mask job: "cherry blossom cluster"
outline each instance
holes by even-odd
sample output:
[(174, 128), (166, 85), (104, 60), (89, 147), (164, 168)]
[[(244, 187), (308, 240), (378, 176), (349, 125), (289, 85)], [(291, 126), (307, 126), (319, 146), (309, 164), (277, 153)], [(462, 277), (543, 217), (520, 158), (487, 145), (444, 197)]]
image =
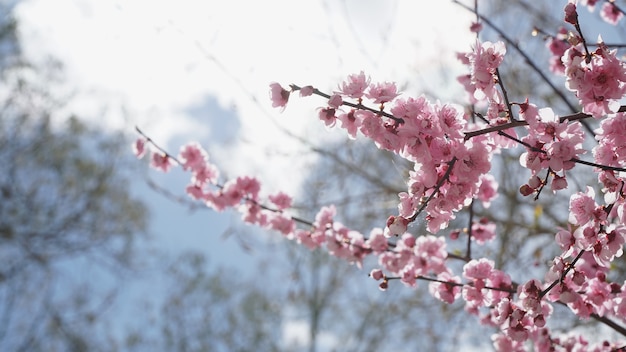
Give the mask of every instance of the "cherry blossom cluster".
[[(528, 101), (510, 102), (499, 72), (506, 55), (506, 43), (477, 40), (469, 52), (457, 55), (470, 71), (457, 80), (466, 88), (472, 109), (470, 113), (456, 105), (430, 101), (424, 96), (404, 97), (393, 82), (373, 82), (363, 71), (350, 75), (329, 94), (311, 86), (270, 84), (271, 105), (284, 111), (295, 91), (302, 97), (319, 96), (326, 100), (318, 111), (318, 118), (329, 128), (342, 128), (351, 139), (361, 136), (372, 140), (378, 148), (391, 151), (414, 164), (406, 181), (407, 190), (398, 194), (398, 213), (390, 215), (383, 228), (375, 228), (366, 236), (342, 224), (333, 205), (322, 207), (313, 221), (299, 219), (291, 209), (292, 198), (281, 192), (264, 197), (260, 181), (253, 177), (243, 176), (221, 182), (219, 171), (199, 144), (187, 143), (176, 157), (167, 153), (143, 134), (132, 147), (139, 158), (150, 153), (150, 163), (154, 168), (167, 172), (177, 165), (192, 176), (185, 192), (192, 198), (217, 211), (236, 209), (244, 222), (275, 231), (311, 249), (323, 248), (331, 254), (361, 266), (368, 255), (379, 263), (369, 274), (385, 290), (393, 279), (413, 288), (419, 280), (426, 281), (433, 297), (447, 303), (462, 299), (467, 312), (478, 317), (480, 323), (499, 329), (491, 340), (498, 351), (523, 351), (531, 345), (535, 351), (572, 350), (613, 351), (626, 348), (624, 344), (604, 342), (593, 347), (579, 335), (556, 336), (547, 325), (556, 304), (567, 306), (578, 317), (595, 319), (626, 336), (626, 303), (626, 282), (613, 282), (608, 279), (612, 262), (623, 254), (626, 238), (626, 200), (624, 186), (626, 155), (626, 116), (620, 103), (626, 93), (626, 67), (618, 55), (600, 40), (594, 51), (590, 51), (580, 29), (576, 4), (571, 0), (565, 7), (564, 21), (575, 27), (576, 35), (563, 28), (548, 40), (547, 47), (551, 53), (550, 70), (565, 77), (565, 86), (579, 101), (583, 113), (560, 117), (549, 107), (540, 108)], [(572, 195), (569, 202), (569, 224), (555, 231), (555, 244), (562, 251), (553, 258), (544, 278), (517, 283), (487, 258), (471, 258), (470, 243), (483, 245), (497, 238), (497, 226), (487, 218), (471, 219), (468, 228), (444, 231), (458, 212), (480, 202), (486, 209), (498, 194), (498, 183), (491, 173), (491, 160), (501, 149), (521, 147), (525, 150), (520, 157), (520, 165), (530, 171), (529, 182), (520, 187), (520, 194), (537, 196), (547, 184), (553, 192), (569, 188), (566, 175), (583, 163), (598, 174), (599, 189), (590, 186)], [(595, 134), (598, 143), (591, 151), (594, 162), (584, 161), (586, 135), (579, 120), (591, 117), (601, 120)], [(619, 22), (624, 12), (612, 1), (603, 1), (600, 17), (613, 24)], [(456, 240), (462, 235), (467, 237), (468, 249), (465, 256), (449, 253), (447, 238)], [(415, 237), (408, 229), (424, 212), (428, 233)], [(448, 263), (454, 260), (463, 262), (462, 273), (456, 273)], [(598, 1), (581, 0), (592, 12)], [(471, 29), (477, 33), (483, 25), (477, 21)], [(596, 202), (596, 193), (603, 195), (603, 203)], [(520, 112), (517, 118), (513, 106)]]
[[(489, 138), (464, 139), (462, 131), (468, 127), (463, 111), (456, 106), (429, 102), (423, 95), (417, 98), (400, 98), (394, 83), (370, 83), (370, 79), (362, 72), (348, 77), (331, 96), (309, 86), (301, 88), (295, 85), (290, 86), (292, 90), (300, 90), (302, 97), (314, 93), (328, 98), (328, 106), (320, 109), (320, 118), (328, 127), (335, 127), (337, 119), (352, 139), (359, 133), (374, 141), (379, 148), (392, 151), (414, 163), (414, 170), (410, 172), (407, 192), (400, 193), (399, 215), (388, 224), (386, 235), (401, 235), (406, 229), (406, 225), (414, 220), (422, 209), (427, 213), (428, 228), (433, 233), (445, 228), (454, 215), (477, 196), (487, 204), (496, 194), (492, 190), (497, 187), (495, 179), (484, 177), (491, 167), (490, 159), (495, 143)], [(283, 108), (288, 102), (289, 91), (274, 82), (269, 93), (274, 105)], [(364, 97), (379, 105), (379, 109), (368, 108), (362, 104)], [(386, 105), (391, 105), (391, 114), (384, 112)], [(347, 101), (353, 99), (353, 104)]]
[(586, 151), (582, 147), (584, 136), (580, 123), (571, 123), (566, 119), (562, 121), (550, 108), (539, 109), (532, 104), (521, 104), (522, 110), (520, 114), (528, 124), (529, 133), (521, 140), (528, 149), (520, 156), (520, 164), (531, 170), (531, 178), (528, 184), (522, 186), (521, 191), (525, 196), (538, 191), (544, 185), (538, 174), (543, 170), (549, 170), (552, 176), (551, 189), (555, 191), (567, 188), (567, 183), (565, 171), (572, 169), (575, 164), (574, 160)]
[(620, 104), (619, 102), (626, 92), (626, 65), (616, 57), (616, 50), (610, 50), (601, 40), (596, 51), (589, 53), (584, 53), (579, 46), (573, 46), (566, 50), (562, 58), (565, 69), (567, 88), (575, 93), (583, 108), (583, 112), (590, 114), (597, 118), (618, 111)]

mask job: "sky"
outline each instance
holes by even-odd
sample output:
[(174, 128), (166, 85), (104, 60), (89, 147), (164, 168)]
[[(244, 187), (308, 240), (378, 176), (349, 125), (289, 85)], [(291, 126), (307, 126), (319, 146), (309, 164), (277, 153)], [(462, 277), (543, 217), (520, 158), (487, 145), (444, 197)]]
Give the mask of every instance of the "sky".
[[(471, 14), (449, 1), (400, 1), (350, 0), (339, 1), (247, 0), (224, 1), (86, 0), (23, 0), (16, 8), (26, 56), (41, 63), (50, 56), (62, 61), (67, 87), (74, 94), (67, 109), (106, 130), (121, 130), (131, 134), (136, 125), (173, 154), (187, 141), (198, 141), (209, 151), (210, 157), (228, 176), (251, 175), (259, 177), (267, 194), (282, 190), (297, 196), (299, 184), (316, 158), (302, 144), (286, 134), (285, 130), (320, 145), (345, 136), (342, 132), (326, 130), (317, 119), (315, 109), (325, 104), (322, 99), (293, 97), (284, 112), (271, 108), (268, 92), (270, 83), (313, 85), (324, 91), (332, 91), (348, 75), (363, 70), (375, 81), (399, 81), (406, 94), (428, 93), (435, 98), (458, 98), (462, 87), (449, 84), (463, 69), (456, 59), (456, 52), (469, 50), (474, 38), (467, 30), (472, 20)], [(193, 212), (151, 191), (142, 180), (132, 187), (150, 203), (152, 215), (151, 230), (163, 248), (173, 251), (204, 247), (213, 264), (235, 266), (242, 270), (253, 270), (252, 265), (235, 241), (223, 240), (222, 236), (235, 219), (229, 215), (205, 211)], [(181, 195), (187, 180), (184, 174), (161, 175), (154, 171), (150, 176), (163, 187)], [(306, 329), (293, 324), (287, 334), (293, 338)]]
[[(437, 97), (458, 96), (460, 87), (450, 89), (449, 82), (440, 81), (442, 68), (453, 78), (463, 69), (456, 59), (455, 52), (468, 51), (473, 40), (467, 29), (472, 19), (471, 14), (448, 1), (421, 3), (410, 1), (347, 0), (343, 1), (191, 1), (25, 0), (16, 7), (26, 55), (36, 61), (51, 56), (63, 62), (67, 83), (74, 95), (67, 108), (100, 127), (132, 133), (136, 125), (173, 154), (187, 141), (199, 141), (209, 152), (211, 160), (228, 176), (253, 175), (259, 177), (268, 194), (283, 190), (295, 196), (306, 169), (315, 159), (300, 143), (284, 133), (283, 129), (321, 145), (333, 139), (346, 138), (341, 131), (327, 131), (317, 119), (315, 109), (326, 103), (317, 97), (299, 98), (294, 94), (288, 107), (282, 112), (272, 108), (268, 93), (270, 83), (313, 85), (325, 91), (332, 91), (347, 75), (364, 70), (375, 81), (398, 81), (405, 89), (405, 95), (436, 91)], [(173, 192), (183, 191), (186, 179), (155, 174), (151, 175), (167, 184), (160, 184)], [(171, 224), (178, 222), (173, 216), (157, 215)]]
[[(233, 173), (263, 173), (276, 177), (270, 170), (293, 167), (293, 158), (275, 158), (278, 164), (267, 166), (267, 156), (283, 155), (299, 148), (298, 143), (285, 136), (278, 126), (300, 135), (315, 127), (316, 138), (337, 138), (341, 134), (328, 134), (316, 120), (315, 108), (325, 104), (321, 99), (311, 98), (294, 102), (282, 113), (272, 108), (268, 96), (268, 84), (274, 81), (284, 84), (310, 84), (330, 92), (346, 75), (364, 70), (373, 80), (406, 82), (412, 93), (440, 88), (435, 80), (442, 66), (448, 70), (461, 69), (454, 52), (468, 50), (473, 40), (466, 30), (472, 15), (448, 1), (429, 2), (401, 1), (384, 2), (368, 0), (322, 1), (140, 1), (30, 0), (20, 4), (18, 12), (29, 40), (25, 51), (34, 57), (44, 51), (64, 62), (68, 80), (78, 94), (69, 109), (91, 112), (107, 107), (105, 120), (93, 113), (83, 115), (93, 116), (106, 127), (131, 131), (136, 124), (162, 145), (175, 149), (182, 140), (197, 140), (207, 147), (212, 155)], [(282, 186), (294, 176), (286, 174), (275, 181)]]

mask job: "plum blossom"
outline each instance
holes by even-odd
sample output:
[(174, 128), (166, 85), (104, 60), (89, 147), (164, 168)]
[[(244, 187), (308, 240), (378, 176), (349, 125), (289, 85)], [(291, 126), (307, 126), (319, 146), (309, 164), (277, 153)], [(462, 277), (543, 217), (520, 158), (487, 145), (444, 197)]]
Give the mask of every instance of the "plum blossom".
[(284, 235), (288, 235), (294, 231), (296, 227), (295, 223), (292, 218), (283, 214), (278, 213), (274, 213), (269, 219), (267, 226), (268, 228), (279, 232)]
[(570, 197), (569, 212), (569, 222), (574, 225), (584, 225), (592, 219), (592, 215), (597, 205), (596, 204), (594, 199), (595, 195), (595, 192), (592, 188), (588, 186), (585, 193), (579, 192), (575, 194)]
[(326, 206), (320, 209), (320, 210), (316, 216), (314, 224), (315, 228), (324, 230), (325, 229), (332, 227), (333, 222), (336, 214), (336, 209), (334, 205)]
[(360, 126), (361, 121), (359, 118), (360, 114), (358, 110), (353, 109), (346, 113), (342, 112), (341, 111), (337, 117), (341, 124), (341, 128), (346, 130), (350, 139), (356, 139), (356, 135), (358, 130)]
[(278, 192), (277, 194), (271, 195), (267, 198), (279, 209), (277, 210), (283, 210), (287, 208), (291, 207), (292, 199), (291, 197), (283, 192)]
[(594, 159), (597, 163), (610, 166), (619, 166), (626, 162), (626, 114), (622, 113), (617, 113), (601, 121), (599, 128), (595, 130), (598, 145), (593, 150)]
[(461, 286), (453, 284), (462, 282), (459, 277), (450, 275), (448, 272), (444, 272), (438, 275), (437, 279), (443, 281), (451, 283), (430, 282), (429, 287), (429, 292), (437, 299), (441, 301), (446, 303), (451, 304), (461, 295)]
[(336, 110), (333, 108), (327, 107), (329, 108), (321, 108), (318, 115), (319, 119), (324, 122), (325, 126), (330, 128), (334, 126), (336, 123), (336, 118), (335, 114)]
[(478, 260), (472, 260), (464, 265), (463, 270), (463, 276), (466, 278), (476, 280), (486, 280), (491, 274), (494, 268), (494, 262), (485, 258), (482, 258)]
[[(575, 165), (572, 159), (576, 159), (580, 155), (586, 151), (581, 147), (584, 140), (584, 134), (579, 123), (569, 123), (567, 120), (561, 121), (559, 117), (555, 115), (551, 108), (546, 108), (538, 109), (535, 105), (525, 102), (522, 106), (521, 117), (525, 119), (528, 124), (529, 134), (521, 139), (529, 146), (526, 151), (520, 157), (520, 164), (525, 167), (531, 170), (535, 176), (540, 170), (550, 168), (554, 172), (571, 169)], [(538, 188), (530, 185), (533, 189)]]
[(151, 161), (150, 165), (154, 168), (161, 171), (166, 173), (169, 172), (174, 165), (174, 161), (172, 159), (169, 155), (163, 153), (157, 152), (153, 152), (152, 155)]
[(196, 142), (191, 142), (183, 146), (182, 145), (178, 158), (182, 164), (183, 170), (195, 170), (201, 168), (206, 162), (208, 158), (207, 154), (200, 145)]
[(371, 230), (369, 238), (366, 242), (366, 246), (367, 246), (376, 254), (380, 254), (384, 252), (388, 249), (388, 242), (387, 238), (383, 235), (383, 230), (379, 228), (375, 228)]
[(492, 222), (485, 218), (483, 218), (478, 222), (474, 222), (472, 225), (472, 239), (476, 241), (479, 244), (483, 244), (494, 239), (496, 235), (495, 231), (496, 229), (496, 224)]
[(591, 55), (590, 59), (576, 47), (569, 48), (563, 56), (563, 62), (565, 66), (566, 84), (568, 89), (575, 92), (583, 108), (583, 112), (590, 114), (596, 118), (618, 111), (620, 105), (619, 101), (626, 93), (626, 67), (616, 55), (617, 50), (611, 50), (599, 39), (598, 48)]
[(392, 82), (383, 82), (381, 83), (376, 83), (370, 85), (368, 90), (365, 95), (376, 103), (383, 103), (390, 102), (398, 96), (396, 84)]
[(593, 247), (593, 254), (595, 259), (598, 264), (608, 268), (615, 257), (620, 257), (623, 253), (623, 248), (626, 241), (626, 227), (623, 225), (616, 225), (612, 224), (607, 227), (602, 235), (600, 235), (598, 240)]
[(614, 3), (607, 1), (602, 6), (600, 13), (601, 18), (607, 22), (613, 25), (617, 25), (618, 22), (623, 18), (624, 14), (620, 10)]
[(498, 193), (497, 194), (498, 184), (494, 176), (490, 174), (484, 174), (480, 176), (480, 185), (479, 185), (477, 197), (482, 203), (485, 208), (489, 208), (491, 201), (497, 197)]
[(572, 254), (574, 247), (575, 243), (575, 239), (571, 231), (562, 228), (556, 233), (555, 238), (556, 242), (563, 251), (564, 252), (562, 256), (566, 258)]
[(133, 152), (138, 159), (142, 159), (146, 152), (146, 145), (147, 141), (144, 137), (140, 137), (132, 144)]
[(567, 42), (568, 31), (563, 27), (561, 27), (556, 35), (557, 36), (552, 37), (547, 40), (546, 45), (552, 54), (552, 56), (550, 59), (550, 71), (556, 74), (563, 75), (565, 72), (565, 67), (562, 60), (563, 54), (572, 46)]
[(219, 171), (215, 165), (209, 164), (207, 163), (195, 168), (192, 172), (192, 184), (203, 186), (207, 184), (216, 184), (219, 177)]
[(378, 281), (384, 278), (384, 275), (381, 269), (374, 269), (370, 272), (369, 276), (373, 278), (374, 280)]
[(580, 4), (584, 6), (585, 5), (587, 6), (589, 11), (592, 12), (594, 11), (596, 3), (600, 0), (580, 0)]
[(404, 234), (407, 230), (407, 226), (410, 222), (406, 218), (399, 216), (389, 216), (385, 230), (384, 235), (387, 237), (396, 236)]
[(290, 92), (282, 87), (279, 83), (274, 82), (269, 85), (270, 89), (270, 97), (272, 101), (272, 107), (277, 108), (275, 107), (280, 107), (282, 112), (287, 105), (290, 93)]
[(339, 93), (354, 99), (361, 99), (365, 91), (370, 85), (370, 78), (362, 71), (358, 74), (352, 74), (347, 77), (346, 81), (342, 82), (339, 87)]
[(310, 85), (308, 85), (301, 88), (299, 93), (300, 95), (300, 97), (307, 97), (312, 95), (314, 91), (314, 87)]
[(472, 52), (466, 54), (467, 60), (470, 67), (470, 78), (466, 88), (470, 95), (479, 101), (485, 99), (493, 99), (496, 94), (495, 86), (496, 80), (496, 70), (503, 61), (506, 50), (503, 42), (483, 42), (477, 41)]
[(338, 109), (343, 103), (343, 101), (340, 95), (339, 94), (335, 94), (331, 96), (328, 103), (329, 107), (336, 109)]
[(476, 33), (480, 32), (483, 28), (483, 27), (482, 23), (478, 22), (473, 22), (470, 27), (470, 31), (474, 33)]
[(578, 24), (578, 15), (576, 9), (576, 5), (577, 4), (570, 2), (565, 6), (564, 10), (565, 14), (565, 22), (575, 25)]

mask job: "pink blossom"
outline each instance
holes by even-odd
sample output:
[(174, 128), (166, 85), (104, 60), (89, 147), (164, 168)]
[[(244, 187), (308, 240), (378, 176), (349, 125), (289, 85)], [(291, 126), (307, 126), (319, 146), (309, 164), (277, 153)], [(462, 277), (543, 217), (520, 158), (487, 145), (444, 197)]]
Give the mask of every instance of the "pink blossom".
[(383, 82), (381, 83), (377, 83), (370, 85), (368, 90), (365, 95), (376, 103), (383, 103), (390, 102), (398, 96), (396, 84), (392, 82)]
[(549, 167), (556, 172), (569, 169), (574, 165), (569, 161), (582, 152), (582, 150), (577, 146), (580, 144), (578, 141), (569, 139), (562, 139), (549, 144), (547, 151), (549, 159)]
[(619, 257), (623, 254), (623, 248), (626, 241), (626, 228), (622, 225), (617, 226), (613, 224), (606, 228), (605, 233), (600, 236), (598, 241), (593, 246), (593, 254), (597, 263), (605, 267), (609, 267), (616, 256)]
[(206, 184), (216, 184), (219, 177), (219, 171), (215, 165), (209, 164), (207, 163), (195, 168), (192, 173), (192, 183), (198, 185), (202, 186)]
[(429, 285), (429, 291), (435, 298), (440, 300), (445, 303), (452, 304), (460, 296), (461, 292), (461, 287), (452, 283), (459, 283), (461, 282), (460, 278), (456, 276), (451, 276), (448, 272), (443, 272), (437, 276), (437, 279), (442, 281), (451, 282), (451, 284), (446, 283), (432, 282)]
[(240, 192), (241, 192), (248, 198), (252, 200), (258, 200), (258, 195), (260, 191), (260, 182), (256, 178), (248, 176), (241, 176), (236, 179), (236, 186)]
[(396, 236), (404, 234), (407, 230), (407, 226), (409, 222), (406, 218), (399, 216), (389, 216), (386, 226), (384, 234), (387, 237)]
[(326, 206), (320, 209), (318, 213), (315, 218), (314, 226), (319, 229), (324, 230), (328, 228), (332, 227), (334, 217), (336, 214), (336, 209), (334, 205)]
[(566, 177), (557, 175), (555, 174), (552, 180), (551, 185), (551, 189), (554, 193), (555, 192), (559, 190), (565, 189), (569, 186), (568, 185)]
[(334, 126), (336, 122), (336, 118), (335, 114), (336, 110), (333, 108), (320, 108), (318, 116), (320, 120), (322, 120), (327, 127), (332, 127)]
[(339, 94), (335, 94), (331, 96), (328, 103), (329, 107), (336, 109), (338, 109), (343, 103), (343, 101), (340, 95)]
[(180, 152), (178, 157), (182, 164), (183, 170), (194, 170), (202, 168), (206, 162), (208, 158), (207, 154), (200, 145), (196, 142), (191, 142), (181, 147)]
[(553, 55), (560, 58), (571, 45), (567, 41), (568, 30), (563, 27), (560, 27), (558, 32), (556, 36), (552, 37), (547, 40), (546, 45), (550, 51)]
[(565, 22), (575, 25), (578, 23), (578, 16), (576, 10), (576, 6), (575, 4), (570, 2), (566, 5), (564, 9), (565, 15)]
[(361, 114), (362, 118), (362, 122), (360, 128), (361, 133), (370, 138), (376, 140), (382, 135), (386, 133), (385, 129), (383, 125), (382, 120), (380, 116), (369, 111), (363, 111)]
[(585, 55), (575, 47), (569, 48), (563, 56), (567, 80), (566, 85), (568, 89), (576, 93), (584, 112), (598, 118), (608, 114), (617, 112), (620, 106), (619, 101), (626, 94), (626, 66), (616, 56), (616, 50), (610, 50), (604, 43), (600, 41), (597, 49), (591, 54), (591, 60), (587, 60)]
[(488, 221), (488, 219), (484, 218), (477, 222), (472, 223), (472, 238), (479, 244), (483, 244), (494, 239), (496, 235), (495, 231), (496, 229), (496, 224), (492, 222)]
[(356, 139), (356, 135), (358, 130), (360, 126), (360, 121), (358, 118), (359, 114), (357, 110), (353, 109), (346, 113), (341, 112), (337, 117), (337, 121), (338, 119), (341, 123), (341, 127), (346, 130), (350, 139)]
[(229, 180), (224, 186), (221, 192), (214, 198), (210, 200), (214, 203), (220, 208), (233, 207), (239, 203), (246, 196), (245, 192), (241, 189), (240, 184), (235, 180)]
[(541, 298), (539, 297), (542, 291), (542, 284), (538, 280), (534, 279), (527, 282), (523, 285), (518, 288), (518, 294), (521, 301), (521, 306), (527, 311), (533, 312), (535, 315), (541, 313)]
[(400, 202), (398, 206), (399, 214), (404, 217), (407, 218), (411, 217), (415, 212), (419, 203), (419, 200), (405, 192), (399, 193)]
[(291, 207), (292, 199), (291, 197), (283, 192), (278, 192), (277, 194), (273, 195), (271, 195), (268, 197), (271, 202), (279, 209), (277, 210), (283, 210), (287, 208)]
[(312, 250), (318, 248), (321, 244), (320, 240), (319, 242), (316, 238), (320, 237), (324, 238), (324, 236), (318, 236), (314, 237), (312, 233), (310, 231), (306, 231), (301, 229), (297, 229), (295, 232), (295, 238), (298, 243)]
[(272, 101), (272, 107), (280, 107), (282, 112), (287, 105), (290, 93), (290, 92), (283, 88), (279, 83), (274, 82), (269, 85), (270, 87), (270, 97)]
[(592, 217), (593, 212), (596, 207), (596, 204), (594, 200), (595, 194), (594, 190), (588, 186), (586, 193), (579, 192), (575, 194), (570, 197), (569, 212), (570, 210), (569, 219), (569, 223), (576, 225), (583, 225), (590, 221)]
[(172, 159), (166, 154), (155, 152), (153, 154), (152, 152), (151, 165), (152, 167), (163, 172), (169, 172), (170, 170), (174, 165), (174, 163)]
[(494, 334), (491, 338), (493, 342), (493, 345), (496, 351), (509, 352), (520, 352), (525, 351), (523, 342), (513, 340), (509, 337), (505, 335), (499, 334)]
[(383, 235), (383, 230), (379, 228), (375, 228), (371, 230), (368, 240), (366, 241), (366, 245), (375, 253), (373, 254), (378, 254), (382, 253), (386, 251), (388, 247), (388, 242), (387, 238)]
[(585, 5), (587, 6), (589, 11), (592, 12), (594, 11), (595, 5), (598, 1), (599, 0), (580, 0), (581, 5)]
[(611, 24), (615, 25), (621, 20), (624, 15), (612, 2), (606, 1), (602, 6), (600, 14), (601, 18), (607, 22)]
[(268, 227), (281, 233), (284, 235), (288, 235), (294, 231), (296, 226), (292, 218), (280, 213), (275, 213), (270, 217)]
[(188, 195), (193, 199), (195, 200), (199, 200), (204, 198), (204, 192), (201, 186), (191, 183), (193, 184), (188, 185), (185, 190)]
[(574, 232), (574, 236), (576, 239), (576, 244), (579, 248), (583, 250), (592, 249), (597, 262), (601, 265), (605, 265), (604, 259), (598, 254), (603, 251), (602, 244), (603, 234), (598, 227), (592, 223), (587, 223), (587, 224), (578, 228)]
[(339, 88), (340, 88), (339, 92), (342, 94), (354, 99), (361, 99), (365, 91), (368, 87), (370, 83), (370, 78), (368, 77), (362, 71), (358, 74), (353, 74), (348, 76), (347, 80), (342, 83)]
[(440, 273), (446, 271), (445, 260), (447, 258), (446, 243), (444, 237), (437, 237), (430, 235), (420, 236), (416, 241), (413, 253), (418, 257), (419, 257), (425, 260), (429, 269), (436, 273)]
[(374, 280), (378, 281), (384, 278), (384, 275), (381, 269), (374, 269), (370, 272), (369, 276), (373, 278)]
[(555, 235), (555, 239), (557, 243), (564, 252), (563, 257), (567, 257), (572, 254), (573, 247), (575, 243), (575, 239), (570, 231), (564, 229), (560, 229)]
[(494, 176), (490, 174), (484, 174), (480, 176), (480, 184), (478, 190), (477, 197), (482, 203), (485, 208), (489, 207), (492, 200), (496, 198), (498, 194), (497, 191), (498, 187), (498, 183), (496, 181)]
[(481, 31), (483, 27), (482, 23), (478, 22), (473, 22), (470, 27), (470, 31), (476, 33), (480, 32)]
[(477, 280), (486, 280), (491, 274), (494, 268), (494, 262), (485, 258), (482, 258), (478, 260), (472, 260), (464, 265), (463, 270), (463, 275), (465, 278)]
[(310, 86), (312, 85), (309, 85), (305, 86), (300, 89), (300, 93), (299, 93), (301, 97), (307, 97), (312, 95), (314, 91), (314, 87)]
[(495, 86), (496, 78), (496, 70), (503, 60), (506, 50), (503, 42), (483, 42), (477, 41), (471, 53), (467, 54), (469, 60), (470, 70), (470, 89), (468, 92), (476, 99), (480, 101), (486, 98), (492, 99), (496, 94)]
[(594, 161), (600, 164), (610, 166), (619, 166), (626, 161), (626, 114), (622, 113), (618, 113), (601, 121), (600, 126), (596, 131), (596, 140), (598, 140), (598, 145), (593, 149)]
[(411, 287), (415, 287), (416, 285), (416, 272), (415, 268), (412, 264), (408, 264), (410, 265), (405, 266), (400, 273), (400, 278), (401, 282), (407, 286)]
[(506, 331), (507, 335), (514, 341), (521, 342), (523, 342), (527, 340), (529, 336), (529, 330), (523, 324), (519, 323), (519, 324), (512, 326), (507, 330)]
[(135, 141), (132, 145), (133, 152), (138, 159), (142, 159), (146, 152), (146, 144), (147, 140), (145, 138), (141, 137)]

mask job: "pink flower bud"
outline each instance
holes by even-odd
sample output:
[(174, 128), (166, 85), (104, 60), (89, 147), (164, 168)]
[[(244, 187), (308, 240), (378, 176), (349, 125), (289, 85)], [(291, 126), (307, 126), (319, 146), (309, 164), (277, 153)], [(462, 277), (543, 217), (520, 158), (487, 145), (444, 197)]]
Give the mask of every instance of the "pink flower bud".
[(385, 237), (397, 236), (403, 234), (407, 231), (407, 226), (409, 222), (406, 218), (399, 216), (390, 216), (387, 221), (387, 226), (385, 230)]
[(312, 86), (308, 85), (309, 86), (305, 86), (300, 89), (300, 93), (299, 93), (301, 97), (305, 97), (313, 95), (314, 89)]
[(576, 5), (573, 3), (568, 3), (565, 7), (564, 9), (565, 13), (565, 22), (575, 25), (578, 23), (578, 16), (576, 10)]
[(520, 192), (523, 196), (528, 196), (534, 193), (535, 191), (535, 189), (534, 189), (527, 184), (525, 184), (521, 186), (519, 190)]
[(383, 279), (384, 275), (381, 269), (374, 269), (370, 272), (369, 276), (373, 278), (373, 279), (377, 281)]

